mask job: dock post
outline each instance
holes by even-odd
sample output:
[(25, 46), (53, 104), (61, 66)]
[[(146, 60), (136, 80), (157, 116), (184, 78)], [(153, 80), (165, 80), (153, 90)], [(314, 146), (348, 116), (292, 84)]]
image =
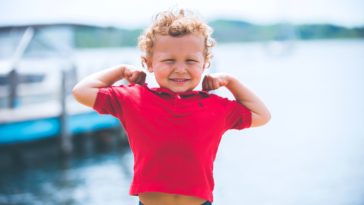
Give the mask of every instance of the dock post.
[(28, 27), (25, 31), (21, 38), (19, 43), (12, 57), (11, 67), (12, 69), (9, 73), (8, 79), (9, 81), (9, 100), (8, 107), (10, 108), (14, 108), (18, 105), (17, 99), (18, 101), (17, 94), (17, 88), (19, 83), (20, 83), (18, 71), (17, 73), (16, 69), (18, 66), (19, 62), (23, 56), (25, 52), (26, 48), (28, 48), (29, 44), (33, 38), (34, 34), (34, 30), (32, 27)]
[(67, 75), (66, 71), (62, 69), (61, 74), (61, 85), (60, 102), (61, 106), (60, 121), (60, 129), (61, 147), (61, 151), (64, 156), (67, 156), (71, 154), (73, 150), (72, 137), (69, 131), (68, 121), (67, 106), (66, 102), (67, 96)]
[(8, 103), (8, 108), (14, 109), (17, 105), (17, 89), (19, 80), (18, 77), (19, 77), (17, 72), (15, 68), (14, 68), (9, 72), (8, 77), (9, 94)]

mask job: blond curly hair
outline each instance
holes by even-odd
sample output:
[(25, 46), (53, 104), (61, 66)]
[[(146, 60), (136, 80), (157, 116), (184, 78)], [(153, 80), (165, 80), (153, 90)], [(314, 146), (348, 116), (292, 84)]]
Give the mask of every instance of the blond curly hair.
[(152, 51), (157, 35), (167, 35), (177, 37), (189, 34), (199, 34), (203, 36), (205, 43), (204, 56), (207, 63), (209, 63), (212, 56), (211, 48), (216, 44), (215, 40), (211, 36), (212, 32), (212, 28), (209, 26), (196, 15), (191, 11), (183, 9), (173, 10), (163, 11), (157, 14), (154, 18), (152, 23), (144, 32), (139, 38), (138, 46), (145, 55), (141, 58), (144, 60), (149, 58), (153, 55)]

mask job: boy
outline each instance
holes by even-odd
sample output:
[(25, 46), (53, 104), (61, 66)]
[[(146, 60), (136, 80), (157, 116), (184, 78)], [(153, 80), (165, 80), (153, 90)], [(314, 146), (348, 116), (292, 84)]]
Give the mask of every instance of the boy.
[[(146, 74), (141, 70), (129, 65), (120, 65), (91, 75), (79, 82), (73, 89), (73, 95), (80, 103), (93, 108), (101, 114), (111, 114), (119, 119), (127, 132), (129, 143), (134, 156), (134, 175), (129, 194), (139, 196), (140, 204), (149, 205), (209, 205), (213, 200), (212, 192), (214, 187), (213, 174), (213, 164), (222, 135), (227, 129), (240, 129), (259, 126), (268, 122), (270, 118), (270, 113), (263, 103), (250, 91), (234, 77), (228, 74), (217, 74), (207, 75), (203, 80), (202, 85), (203, 91), (194, 90), (201, 80), (204, 69), (208, 66), (211, 56), (211, 49), (214, 45), (210, 27), (191, 13), (181, 10), (177, 12), (169, 11), (159, 13), (152, 24), (139, 39), (139, 46), (145, 54), (142, 58), (142, 64), (147, 66), (148, 71), (153, 73), (158, 84), (159, 88), (149, 88), (145, 83)], [(206, 92), (223, 86), (224, 86), (236, 97), (234, 101)], [(131, 85), (112, 86), (117, 80), (126, 79)]]

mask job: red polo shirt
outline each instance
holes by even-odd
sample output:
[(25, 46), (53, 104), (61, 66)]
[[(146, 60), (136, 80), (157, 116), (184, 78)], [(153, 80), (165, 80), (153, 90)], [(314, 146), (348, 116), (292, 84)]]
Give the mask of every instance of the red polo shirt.
[(213, 164), (222, 135), (229, 129), (241, 129), (249, 127), (251, 123), (251, 111), (237, 102), (201, 91), (192, 91), (178, 94), (164, 88), (149, 88), (145, 85), (130, 85), (128, 86), (115, 86), (99, 89), (94, 107), (95, 110), (102, 114), (110, 114), (118, 118), (122, 123), (127, 133), (128, 138), (134, 157), (134, 174), (130, 190), (130, 195), (137, 195), (144, 192), (159, 192), (199, 197), (212, 202), (213, 198), (212, 192), (214, 188), (213, 171)]

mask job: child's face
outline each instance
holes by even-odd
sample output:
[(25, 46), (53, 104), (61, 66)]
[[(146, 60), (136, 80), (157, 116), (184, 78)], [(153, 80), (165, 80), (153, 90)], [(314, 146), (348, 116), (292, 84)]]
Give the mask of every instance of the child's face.
[(180, 37), (165, 36), (159, 35), (157, 36), (153, 48), (151, 57), (147, 60), (148, 70), (154, 73), (156, 80), (160, 87), (169, 89), (174, 92), (184, 92), (193, 90), (199, 83), (205, 66), (204, 47), (204, 38), (199, 35), (190, 34)]

